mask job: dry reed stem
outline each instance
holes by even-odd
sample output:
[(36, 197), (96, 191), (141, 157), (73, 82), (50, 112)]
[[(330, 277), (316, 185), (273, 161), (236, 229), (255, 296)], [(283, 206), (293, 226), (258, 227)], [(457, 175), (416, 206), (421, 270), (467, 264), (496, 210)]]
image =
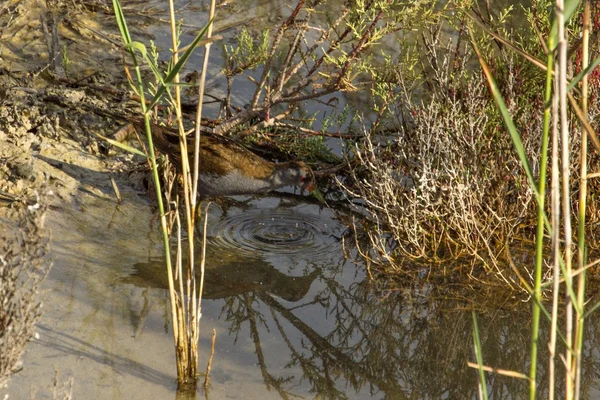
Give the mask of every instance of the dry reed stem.
[(556, 384), (555, 379), (555, 368), (558, 310), (559, 287), (560, 273), (560, 229), (556, 228), (560, 225), (560, 202), (558, 144), (558, 89), (556, 79), (554, 82), (554, 94), (552, 97), (552, 141), (551, 160), (552, 164), (551, 173), (551, 226), (555, 228), (552, 231), (553, 274), (552, 311), (550, 337), (548, 345), (549, 351), (549, 399), (554, 399), (554, 393)]
[(211, 351), (207, 366), (205, 378), (204, 385), (205, 390), (209, 389), (208, 388), (210, 378), (210, 374), (212, 365), (212, 362), (215, 350), (216, 334), (216, 329), (213, 329), (211, 341)]
[[(484, 371), (506, 376), (513, 378), (521, 379), (529, 381), (529, 377), (522, 373), (515, 371), (502, 369), (483, 365), (481, 367)], [(467, 365), (472, 368), (479, 369), (480, 367), (477, 363), (467, 362)]]
[[(169, 270), (169, 289), (171, 297), (173, 325), (175, 341), (178, 376), (179, 383), (188, 383), (195, 382), (197, 378), (198, 352), (198, 343), (201, 313), (200, 300), (197, 296), (197, 288), (195, 272), (194, 229), (196, 217), (197, 188), (199, 164), (199, 149), (195, 149), (194, 180), (191, 174), (190, 161), (187, 155), (187, 139), (182, 120), (180, 90), (179, 86), (175, 86), (175, 98), (173, 106), (175, 111), (179, 134), (179, 138), (183, 184), (186, 229), (188, 238), (187, 242), (187, 266), (184, 277), (181, 225), (182, 225), (179, 213), (178, 201), (174, 201), (175, 207), (171, 208), (172, 182), (165, 191), (168, 201), (169, 207), (175, 215), (174, 220), (177, 227), (177, 261), (175, 273)], [(169, 4), (172, 41), (173, 62), (178, 63), (178, 41), (173, 0)], [(200, 126), (205, 74), (209, 53), (207, 48), (205, 55), (205, 66), (203, 70), (203, 78), (199, 84), (200, 98), (197, 112), (196, 143), (199, 144)], [(203, 247), (200, 291), (198, 296), (202, 296), (205, 250)], [(211, 4), (211, 22), (214, 15), (214, 0)], [(177, 293), (173, 281), (173, 277), (178, 285), (179, 294)], [(174, 83), (179, 82), (179, 76), (175, 76)], [(209, 48), (211, 43), (209, 39), (205, 44)]]
[[(567, 41), (564, 12), (564, 0), (557, 0), (555, 8), (558, 31), (558, 47), (559, 65), (558, 86), (561, 151), (562, 202), (563, 223), (564, 256), (567, 284), (571, 286), (572, 238), (570, 201), (569, 140), (569, 130), (567, 110), (568, 105), (567, 98)], [(572, 349), (573, 341), (573, 300), (567, 290), (565, 297), (565, 334), (567, 347)], [(574, 393), (574, 383), (572, 373), (572, 352), (567, 348), (565, 355), (565, 364), (567, 368), (565, 394), (567, 400), (571, 400)]]
[[(195, 128), (194, 160), (199, 160), (200, 154), (200, 142), (202, 113), (204, 97), (204, 93), (206, 77), (206, 73), (208, 69), (208, 64), (212, 42), (210, 41), (212, 34), (213, 26), (213, 22), (215, 14), (215, 0), (212, 0), (209, 13), (209, 26), (206, 37), (210, 40), (205, 45), (205, 51), (203, 59), (203, 63), (198, 88), (198, 105), (196, 113)], [(199, 162), (195, 162), (193, 170), (192, 208), (195, 213), (196, 207), (196, 203), (198, 188)]]

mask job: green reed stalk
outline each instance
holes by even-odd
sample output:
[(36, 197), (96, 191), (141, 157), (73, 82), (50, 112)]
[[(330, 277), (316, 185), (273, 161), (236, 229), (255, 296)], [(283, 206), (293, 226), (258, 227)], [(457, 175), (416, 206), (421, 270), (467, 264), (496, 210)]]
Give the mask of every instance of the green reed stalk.
[[(582, 125), (581, 132), (580, 179), (579, 213), (578, 230), (578, 266), (581, 270), (586, 264), (585, 224), (586, 220), (587, 184), (587, 162), (588, 142), (587, 131)], [(579, 314), (576, 321), (575, 332), (575, 399), (579, 400), (581, 389), (581, 358), (583, 341), (584, 319), (584, 308), (586, 277), (585, 272), (583, 269), (578, 278), (577, 305), (583, 314)], [(582, 70), (587, 69), (589, 62), (589, 41), (591, 25), (590, 10), (590, 1), (586, 0), (584, 4), (583, 19)], [(583, 78), (581, 84), (581, 91), (582, 95), (581, 104), (582, 114), (587, 117), (588, 113), (588, 77), (586, 73)]]
[(506, 125), (522, 165), (528, 178), (529, 183), (535, 193), (538, 206), (538, 219), (536, 233), (536, 259), (534, 277), (534, 284), (532, 296), (534, 297), (533, 306), (531, 347), (530, 388), (530, 398), (534, 399), (536, 388), (537, 358), (539, 334), (539, 324), (541, 305), (541, 286), (543, 263), (543, 250), (544, 228), (552, 230), (545, 211), (545, 202), (547, 166), (548, 160), (547, 156), (549, 139), (550, 115), (550, 102), (552, 94), (552, 84), (553, 54), (548, 54), (545, 99), (545, 104), (541, 150), (539, 185), (535, 180), (529, 161), (526, 155), (520, 134), (517, 129), (487, 64), (481, 55), (471, 33), (471, 41), (474, 46), (483, 71), (488, 81), (493, 97)]
[(553, 77), (552, 75), (554, 60), (553, 54), (549, 53), (547, 58), (546, 83), (544, 102), (543, 127), (541, 148), (540, 171), (538, 191), (540, 195), (538, 199), (538, 213), (536, 233), (536, 250), (533, 295), (536, 301), (533, 302), (532, 319), (531, 347), (530, 352), (531, 361), (529, 379), (530, 377), (530, 399), (535, 398), (536, 386), (536, 375), (539, 332), (540, 308), (541, 300), (541, 287), (543, 271), (543, 256), (545, 215), (545, 202), (549, 139)]
[[(146, 156), (151, 160), (152, 175), (160, 214), (161, 226), (166, 264), (169, 277), (169, 288), (172, 314), (176, 315), (176, 303), (173, 290), (174, 286), (170, 253), (168, 228), (162, 197), (162, 191), (160, 183), (158, 168), (153, 143), (151, 131), (151, 127), (148, 110), (146, 107), (145, 92), (140, 67), (126, 23), (123, 11), (118, 0), (113, 0), (113, 6), (119, 28), (127, 49), (131, 56), (133, 61), (136, 80), (133, 84), (137, 85), (136, 91), (140, 99), (140, 105), (144, 120), (144, 126), (148, 144), (148, 148), (149, 154)], [(176, 342), (179, 336), (178, 326), (173, 323), (173, 334)], [(180, 372), (178, 369), (178, 376)]]
[(539, 324), (541, 301), (541, 285), (543, 261), (543, 249), (544, 227), (549, 224), (544, 208), (546, 172), (550, 114), (549, 101), (551, 96), (553, 56), (548, 55), (547, 84), (545, 96), (547, 105), (544, 111), (544, 126), (542, 138), (542, 147), (540, 165), (540, 176), (539, 187), (536, 182), (519, 133), (516, 127), (488, 66), (481, 54), (471, 32), (471, 41), (474, 47), (484, 73), (488, 81), (493, 97), (505, 123), (529, 182), (536, 195), (538, 207), (538, 218), (536, 236), (536, 262), (534, 286), (532, 296), (534, 297), (533, 306), (532, 327), (530, 381), (530, 398), (534, 399), (536, 388), (536, 373), (539, 331)]
[[(197, 345), (200, 313), (196, 310), (196, 287), (194, 269), (194, 230), (195, 220), (191, 208), (191, 191), (190, 166), (187, 156), (187, 142), (183, 127), (178, 75), (212, 22), (199, 32), (185, 52), (179, 57), (177, 51), (178, 36), (175, 25), (174, 6), (170, 3), (173, 51), (172, 62), (173, 67), (163, 75), (143, 44), (131, 40), (124, 15), (118, 0), (112, 0), (116, 18), (126, 48), (132, 57), (136, 74), (136, 81), (133, 88), (140, 97), (140, 103), (148, 144), (149, 154), (145, 156), (151, 160), (152, 171), (161, 218), (165, 256), (168, 277), (173, 331), (176, 353), (178, 380), (180, 384), (189, 383), (196, 384), (198, 359)], [(186, 220), (189, 242), (188, 249), (189, 253), (186, 284), (186, 292), (183, 288), (183, 274), (181, 268), (181, 237), (178, 233), (177, 264), (180, 270), (174, 275), (171, 262), (169, 240), (169, 230), (166, 218), (151, 131), (150, 112), (166, 94), (176, 113), (180, 136), (181, 154), (185, 196)], [(144, 84), (141, 74), (136, 52), (140, 53), (159, 82), (156, 92), (147, 106)], [(174, 276), (179, 280), (180, 294), (176, 293)], [(175, 85), (175, 100), (167, 89)], [(180, 220), (179, 214), (176, 214), (176, 221), (179, 233)], [(127, 146), (120, 145), (120, 147), (127, 149)]]

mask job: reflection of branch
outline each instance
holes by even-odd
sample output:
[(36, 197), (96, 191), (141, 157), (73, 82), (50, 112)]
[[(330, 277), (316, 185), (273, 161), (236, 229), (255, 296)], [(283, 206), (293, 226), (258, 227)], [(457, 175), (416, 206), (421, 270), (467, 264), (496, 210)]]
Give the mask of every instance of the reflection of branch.
[(289, 399), (288, 394), (292, 394), (285, 391), (281, 386), (282, 382), (290, 381), (293, 377), (290, 377), (286, 379), (282, 378), (276, 379), (268, 372), (260, 341), (256, 320), (255, 319), (256, 315), (252, 306), (252, 302), (248, 300), (249, 295), (243, 295), (246, 304), (246, 308), (248, 313), (248, 319), (250, 326), (250, 333), (253, 341), (261, 372), (262, 375), (268, 390), (272, 387), (274, 387), (283, 399)]
[(364, 378), (378, 387), (387, 394), (394, 394), (395, 398), (405, 398), (402, 389), (396, 381), (388, 381), (383, 379), (369, 371), (368, 366), (356, 362), (351, 357), (334, 346), (281, 304), (274, 299), (271, 295), (263, 293), (258, 293), (257, 297), (270, 307), (277, 311), (301, 333), (318, 349), (319, 353), (323, 355), (324, 359), (324, 365), (329, 365), (325, 361), (329, 362), (342, 370), (350, 372)]
[[(304, 377), (307, 377), (310, 382), (315, 382), (315, 387), (312, 388), (313, 391), (320, 394), (325, 395), (326, 398), (339, 398), (346, 399), (345, 394), (336, 389), (333, 380), (329, 375), (327, 358), (322, 358), (323, 372), (325, 379), (320, 376), (318, 369), (315, 365), (311, 363), (300, 353), (295, 349), (282, 326), (274, 309), (271, 308), (272, 317), (283, 339), (292, 355), (292, 360), (295, 359), (299, 362), (302, 368)], [(321, 388), (320, 383), (324, 383), (325, 388)]]
[[(355, 327), (361, 334), (363, 338), (369, 338), (370, 334), (364, 330), (363, 326), (359, 323), (364, 319), (356, 315), (347, 304), (345, 300), (346, 298), (340, 295), (340, 293), (347, 293), (346, 297), (352, 301), (352, 302), (356, 302), (355, 293), (349, 293), (339, 282), (334, 279), (323, 279), (326, 285), (332, 293), (338, 293), (335, 297), (337, 301), (350, 317), (352, 320), (356, 322)], [(332, 290), (333, 286), (336, 290)], [(337, 307), (332, 308), (337, 310)]]

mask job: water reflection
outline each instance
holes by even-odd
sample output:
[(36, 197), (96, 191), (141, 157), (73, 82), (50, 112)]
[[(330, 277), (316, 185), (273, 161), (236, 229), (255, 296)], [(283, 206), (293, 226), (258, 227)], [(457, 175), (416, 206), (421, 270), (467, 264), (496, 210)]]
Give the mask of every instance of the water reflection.
[[(264, 199), (228, 208), (224, 213), (217, 206), (209, 218), (220, 218), (210, 225), (205, 291), (205, 307), (219, 308), (219, 321), (225, 324), (233, 343), (227, 352), (241, 352), (252, 357), (266, 388), (284, 399), (318, 394), (319, 398), (336, 399), (375, 397), (380, 398), (470, 398), (476, 396), (475, 372), (465, 366), (471, 359), (471, 315), (454, 307), (458, 304), (428, 298), (432, 288), (411, 286), (382, 295), (372, 287), (360, 268), (343, 258), (339, 240), (345, 229), (330, 210), (319, 210), (318, 206), (282, 202), (278, 199)], [(516, 324), (524, 330), (515, 336), (515, 326), (506, 326), (506, 317), (481, 318), (481, 327), (490, 333), (486, 349), (508, 341), (495, 336), (506, 334), (508, 340), (516, 339), (517, 351), (507, 363), (502, 356), (512, 354), (497, 348), (494, 356), (504, 368), (523, 369), (523, 344), (528, 332), (523, 312), (509, 317), (524, 320)], [(134, 265), (134, 272), (122, 282), (145, 288), (167, 288), (162, 260), (155, 259)], [(491, 379), (492, 387), (499, 384), (509, 392), (519, 387), (512, 379)], [(226, 379), (227, 371), (215, 371), (215, 381)]]
[[(393, 289), (376, 288), (365, 276), (363, 267), (343, 258), (339, 240), (346, 230), (333, 212), (316, 206), (268, 197), (213, 209), (210, 217), (233, 232), (246, 216), (277, 215), (286, 214), (286, 218), (274, 219), (276, 229), (257, 224), (252, 235), (226, 234), (231, 238), (224, 242), (220, 230), (210, 232), (200, 345), (201, 361), (208, 358), (211, 328), (217, 328), (217, 346), (208, 398), (270, 399), (279, 398), (362, 399), (366, 398), (465, 399), (477, 398), (476, 372), (465, 365), (473, 360), (470, 303), (474, 288), (457, 289), (457, 278), (406, 280)], [(48, 281), (47, 311), (40, 326), (40, 339), (32, 343), (24, 371), (16, 375), (11, 388), (28, 388), (44, 376), (53, 377), (53, 365), (75, 380), (75, 397), (126, 399), (134, 392), (145, 398), (168, 398), (175, 393), (176, 382), (165, 275), (160, 257), (162, 244), (152, 223), (150, 209), (146, 204), (133, 205), (137, 195), (130, 193), (120, 210), (121, 217), (109, 222), (115, 202), (85, 194), (82, 211), (64, 210), (53, 219), (53, 226), (59, 234), (52, 246), (56, 262)], [(485, 363), (503, 369), (528, 372), (530, 306), (509, 294), (503, 299), (482, 290), (492, 307), (477, 310)], [(598, 333), (600, 326), (592, 317), (586, 324), (583, 370), (583, 398), (598, 398)], [(493, 399), (523, 398), (527, 392), (527, 382), (487, 373), (489, 389)], [(547, 327), (543, 327), (540, 340), (539, 397), (547, 396)], [(266, 248), (290, 241), (299, 248), (288, 252), (249, 250), (260, 243), (261, 231), (269, 238)], [(318, 246), (324, 242), (331, 251), (314, 252), (302, 242), (308, 238)], [(310, 233), (295, 230), (299, 215), (311, 222), (303, 225)], [(91, 392), (100, 387), (111, 387), (112, 394)], [(251, 242), (239, 244), (239, 252), (230, 240)], [(255, 226), (247, 221), (245, 231)]]
[[(204, 299), (224, 299), (239, 294), (259, 292), (269, 293), (290, 302), (300, 301), (307, 293), (311, 284), (320, 273), (318, 268), (303, 276), (290, 276), (280, 272), (272, 266), (257, 259), (244, 259), (243, 262), (234, 262), (222, 264), (217, 268), (210, 268), (206, 271), (205, 280)], [(135, 264), (133, 273), (129, 277), (123, 278), (122, 283), (127, 283), (142, 287), (149, 287), (166, 289), (168, 285), (163, 260), (158, 258), (148, 262)]]
[[(375, 289), (359, 268), (341, 257), (338, 239), (344, 230), (331, 211), (268, 199), (249, 208), (234, 207), (216, 216), (222, 219), (211, 229), (205, 299), (213, 299), (204, 307), (219, 308), (219, 321), (225, 325), (233, 344), (225, 352), (240, 352), (252, 358), (251, 367), (258, 370), (266, 388), (284, 399), (306, 396), (329, 399), (366, 398), (431, 398), (464, 399), (477, 397), (476, 371), (467, 367), (466, 363), (474, 359), (472, 351), (472, 322), (468, 301), (448, 297), (448, 288), (426, 283), (408, 282), (392, 291), (384, 292)], [(528, 372), (529, 307), (522, 308), (503, 300), (505, 308), (478, 313), (486, 363), (504, 369)], [(143, 287), (167, 288), (160, 260), (135, 264), (135, 272), (124, 281)], [(493, 398), (521, 398), (529, 386), (524, 381), (488, 373), (488, 386)], [(308, 238), (318, 244), (324, 241), (333, 249), (328, 253), (302, 244)], [(539, 365), (540, 394), (546, 394), (546, 365)], [(229, 371), (215, 371), (215, 381), (223, 383), (228, 379)], [(309, 232), (297, 231), (295, 223), (313, 213), (304, 226)], [(279, 249), (289, 258), (274, 256), (275, 248), (288, 241), (290, 248)], [(586, 368), (588, 376), (598, 370), (597, 362), (591, 362)], [(266, 243), (256, 237), (262, 234), (271, 238)], [(274, 222), (275, 227), (264, 227), (267, 221)]]

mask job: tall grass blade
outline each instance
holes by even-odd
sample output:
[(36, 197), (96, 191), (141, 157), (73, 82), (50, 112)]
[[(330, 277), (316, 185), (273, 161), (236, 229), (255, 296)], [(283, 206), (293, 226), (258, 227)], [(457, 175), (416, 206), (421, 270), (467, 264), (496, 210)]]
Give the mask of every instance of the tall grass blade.
[(169, 72), (159, 86), (156, 93), (150, 102), (150, 105), (148, 106), (148, 110), (152, 110), (153, 108), (159, 101), (167, 89), (168, 85), (172, 83), (177, 75), (182, 69), (186, 63), (200, 41), (204, 36), (213, 20), (211, 19), (207, 24), (198, 34), (187, 48), (185, 52), (181, 56), (178, 61)]
[(107, 137), (97, 134), (95, 135), (114, 146), (118, 147), (130, 153), (135, 154), (141, 156), (145, 158), (148, 158), (147, 154), (146, 154), (138, 149), (135, 148), (115, 140), (107, 138)]
[(118, 0), (113, 0), (113, 9), (114, 9), (117, 22), (121, 35), (125, 43), (127, 44), (131, 43), (131, 37), (128, 29), (123, 11)]
[(571, 80), (567, 88), (568, 92), (575, 88), (575, 84), (576, 86), (583, 78), (585, 76), (591, 73), (600, 63), (600, 56), (592, 61), (588, 67), (584, 69)]
[(473, 36), (472, 32), (470, 32), (471, 37), (471, 41), (487, 80), (494, 99), (513, 142), (516, 151), (529, 182), (530, 186), (534, 192), (539, 205), (541, 200), (536, 181), (520, 135), (516, 127), (500, 91), (486, 62), (482, 56)]
[(474, 349), (477, 363), (478, 367), (478, 377), (479, 383), (480, 395), (482, 399), (486, 400), (488, 399), (487, 388), (484, 369), (483, 358), (481, 349), (481, 345), (479, 332), (476, 315), (474, 311), (472, 311), (473, 327), (473, 331)]

